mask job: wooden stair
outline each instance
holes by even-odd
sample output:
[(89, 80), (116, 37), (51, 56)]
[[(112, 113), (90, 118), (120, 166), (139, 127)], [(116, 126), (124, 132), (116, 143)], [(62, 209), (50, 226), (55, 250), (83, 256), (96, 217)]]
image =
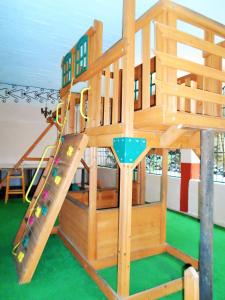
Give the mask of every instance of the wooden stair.
[[(43, 189), (38, 186), (39, 191), (43, 190), (38, 200), (32, 213), (28, 212), (25, 216), (30, 217), (26, 222), (22, 222), (23, 228), (19, 229), (18, 233), (20, 232), (19, 236), (21, 236), (21, 229), (22, 231), (22, 237), (15, 254), (18, 276), (21, 284), (30, 282), (52, 230), (65, 198), (70, 186), (73, 177), (78, 167), (88, 142), (88, 136), (84, 134), (72, 135), (63, 136), (64, 140), (60, 148), (56, 157), (60, 159), (58, 163), (54, 165), (48, 178)], [(34, 221), (31, 226), (29, 221), (32, 217)], [(30, 204), (34, 203), (34, 198)], [(39, 217), (38, 214), (38, 207), (39, 209)], [(27, 209), (30, 211), (31, 207)], [(58, 180), (58, 184), (55, 182)], [(47, 198), (46, 195), (46, 190), (47, 192)]]

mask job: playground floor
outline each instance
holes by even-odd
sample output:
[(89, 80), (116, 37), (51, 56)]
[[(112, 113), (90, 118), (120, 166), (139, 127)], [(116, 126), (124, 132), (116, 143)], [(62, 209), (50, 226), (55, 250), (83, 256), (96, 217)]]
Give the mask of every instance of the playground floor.
[[(47, 300), (51, 299), (58, 300), (76, 300), (106, 299), (95, 283), (90, 278), (57, 236), (51, 236), (31, 283), (26, 285), (18, 285), (17, 276), (14, 262), (11, 253), (13, 237), (14, 237), (27, 206), (18, 199), (11, 199), (6, 206), (0, 199), (0, 277), (0, 299), (9, 300), (22, 300), (26, 299), (37, 300)], [(166, 254), (145, 258), (131, 263), (131, 294), (182, 276), (183, 272), (184, 264), (176, 259)], [(199, 230), (199, 221), (174, 212), (168, 211), (167, 216), (167, 241), (174, 246), (197, 258), (198, 254)], [(214, 231), (214, 300), (225, 300), (225, 230), (219, 227), (215, 226)], [(112, 267), (99, 271), (99, 272), (112, 287), (116, 289), (117, 267)], [(181, 292), (162, 299), (171, 300), (179, 300), (183, 299), (183, 293)]]

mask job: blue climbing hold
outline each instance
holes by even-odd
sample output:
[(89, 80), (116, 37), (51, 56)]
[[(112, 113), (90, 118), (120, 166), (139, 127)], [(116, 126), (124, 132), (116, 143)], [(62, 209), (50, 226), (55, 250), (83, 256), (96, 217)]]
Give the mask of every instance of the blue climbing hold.
[(43, 206), (42, 209), (42, 215), (45, 216), (46, 216), (48, 212), (48, 208), (45, 206)]
[(27, 248), (28, 244), (29, 244), (29, 240), (30, 240), (29, 236), (26, 235), (23, 240), (22, 243), (23, 247), (26, 248)]
[(58, 169), (54, 167), (52, 170), (52, 176), (55, 177), (58, 175)]
[(135, 161), (141, 154), (146, 148), (147, 144), (145, 138), (122, 137), (121, 137), (119, 138), (114, 138), (113, 141), (113, 147), (116, 153), (118, 158), (121, 163), (134, 163)]
[(65, 140), (65, 137), (63, 135), (61, 138), (61, 139), (62, 144)]

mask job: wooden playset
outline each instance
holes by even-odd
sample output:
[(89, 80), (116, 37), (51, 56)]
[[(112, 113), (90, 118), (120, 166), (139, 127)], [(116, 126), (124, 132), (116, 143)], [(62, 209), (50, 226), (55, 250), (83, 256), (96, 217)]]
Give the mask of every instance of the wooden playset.
[[(60, 129), (60, 133), (42, 177), (16, 237), (14, 251), (20, 283), (26, 283), (31, 280), (56, 219), (59, 213), (58, 235), (85, 268), (88, 273), (109, 299), (156, 299), (178, 291), (184, 288), (188, 299), (198, 299), (198, 276), (192, 268), (186, 272), (187, 282), (180, 278), (130, 296), (130, 264), (132, 260), (166, 252), (198, 270), (198, 261), (170, 245), (166, 243), (166, 214), (168, 155), (168, 149), (190, 148), (201, 154), (202, 165), (201, 202), (200, 286), (201, 299), (212, 299), (211, 273), (212, 257), (210, 250), (206, 253), (205, 249), (211, 249), (212, 216), (211, 193), (206, 193), (212, 188), (212, 172), (213, 130), (224, 131), (225, 123), (222, 113), (225, 98), (222, 94), (222, 85), (225, 80), (225, 74), (222, 69), (222, 61), (225, 56), (224, 41), (218, 42), (216, 37), (225, 38), (225, 26), (191, 10), (167, 0), (160, 1), (135, 21), (135, 0), (124, 0), (123, 13), (123, 37), (106, 52), (102, 54), (102, 38), (103, 26), (100, 21), (95, 21), (93, 25), (70, 51), (62, 59), (62, 78), (61, 101), (56, 113), (56, 121)], [(161, 186), (161, 202), (145, 204), (145, 156), (155, 148), (162, 153), (163, 159)], [(120, 170), (118, 189), (105, 190), (97, 189), (97, 147), (111, 147)], [(86, 147), (90, 147), (89, 184), (88, 190), (76, 192), (68, 192), (69, 186), (84, 153)], [(97, 273), (98, 269), (118, 264), (118, 278), (117, 291), (113, 290)], [(180, 45), (198, 49), (202, 56), (202, 61), (196, 62), (195, 57), (183, 58), (178, 54)], [(178, 29), (179, 22), (197, 27), (202, 33), (202, 38)], [(134, 36), (141, 33), (141, 64), (135, 67), (135, 50), (138, 46)], [(73, 85), (81, 82), (87, 82), (89, 87), (80, 94), (70, 92)], [(138, 165), (139, 171), (136, 186), (132, 188), (133, 180), (133, 171)], [(132, 205), (132, 195), (137, 193), (136, 199)], [(79, 119), (77, 113), (78, 105), (80, 112)]]

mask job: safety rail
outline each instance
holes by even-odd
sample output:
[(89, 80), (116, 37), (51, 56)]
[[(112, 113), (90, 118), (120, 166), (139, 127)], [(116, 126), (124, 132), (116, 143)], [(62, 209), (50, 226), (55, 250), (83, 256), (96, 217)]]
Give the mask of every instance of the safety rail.
[[(225, 38), (225, 26), (170, 1), (164, 0), (159, 2), (151, 8), (142, 16), (135, 21), (135, 34), (141, 34), (140, 46), (138, 38), (135, 42), (135, 47), (139, 46), (141, 55), (141, 63), (135, 67), (134, 87), (132, 91), (134, 95), (134, 110), (154, 112), (158, 109), (163, 109), (164, 113), (174, 114), (179, 113), (200, 116), (207, 116), (222, 118), (222, 108), (225, 104), (225, 98), (222, 94), (222, 82), (225, 82), (225, 74), (222, 70), (222, 59), (225, 58), (224, 43), (215, 44), (213, 39), (216, 35)], [(102, 25), (100, 21), (95, 21), (88, 45), (88, 68), (78, 76), (71, 79), (71, 84), (88, 81), (90, 86), (95, 86), (92, 90), (85, 94), (86, 98), (82, 108), (88, 119), (80, 118), (79, 132), (93, 128), (123, 123), (123, 111), (122, 87), (124, 67), (123, 60), (127, 53), (127, 41), (124, 37), (102, 55)], [(177, 56), (178, 44), (186, 46), (200, 50), (205, 61), (205, 66), (190, 59), (185, 59)], [(204, 39), (177, 29), (178, 21), (193, 25), (204, 30)], [(74, 125), (75, 108), (73, 107), (70, 112), (72, 122), (69, 126), (70, 133)], [(61, 96), (66, 97), (68, 93), (68, 85), (61, 90)], [(179, 78), (180, 71), (188, 74)], [(140, 117), (135, 119), (140, 120), (142, 116), (138, 113)], [(151, 36), (155, 38), (153, 44)], [(97, 47), (97, 51), (92, 50)], [(167, 123), (172, 121), (168, 119)]]
[[(170, 54), (160, 51), (156, 51), (156, 57), (162, 67), (167, 70), (168, 73), (172, 80), (164, 77), (159, 78), (156, 82), (157, 87), (160, 93), (168, 96), (168, 101), (173, 101), (173, 112), (182, 111), (217, 117), (221, 117), (222, 108), (225, 103), (225, 98), (222, 94), (222, 82), (225, 82), (225, 72), (222, 71), (222, 60), (225, 56), (224, 48), (209, 41), (204, 40), (161, 23), (156, 23), (156, 29), (159, 33), (161, 38), (169, 42), (177, 43), (189, 46), (203, 51), (205, 57), (205, 65), (188, 60), (177, 56), (176, 53)], [(190, 73), (192, 77), (186, 77), (184, 83), (179, 80), (173, 79), (174, 70), (176, 71), (184, 71)], [(185, 101), (189, 109), (185, 108)]]

